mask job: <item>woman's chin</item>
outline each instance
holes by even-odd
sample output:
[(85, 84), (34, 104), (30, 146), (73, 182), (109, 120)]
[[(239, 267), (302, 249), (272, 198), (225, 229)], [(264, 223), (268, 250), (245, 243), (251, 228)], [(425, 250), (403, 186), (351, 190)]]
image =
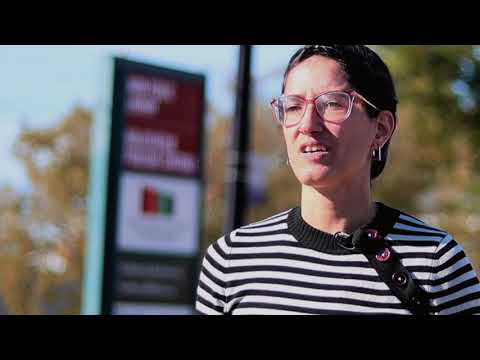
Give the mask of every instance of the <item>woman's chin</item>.
[(327, 167), (323, 169), (311, 169), (300, 171), (296, 174), (297, 178), (302, 185), (311, 186), (315, 188), (320, 188), (328, 186), (332, 183), (333, 177), (331, 171)]

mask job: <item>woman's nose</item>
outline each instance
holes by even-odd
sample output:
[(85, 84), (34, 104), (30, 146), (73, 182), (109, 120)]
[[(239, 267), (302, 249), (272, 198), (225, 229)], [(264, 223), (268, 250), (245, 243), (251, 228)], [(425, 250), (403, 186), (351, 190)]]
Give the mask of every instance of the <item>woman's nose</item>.
[(307, 134), (322, 131), (324, 127), (323, 120), (318, 114), (313, 104), (307, 104), (306, 107), (305, 112), (300, 122), (299, 131), (304, 134)]

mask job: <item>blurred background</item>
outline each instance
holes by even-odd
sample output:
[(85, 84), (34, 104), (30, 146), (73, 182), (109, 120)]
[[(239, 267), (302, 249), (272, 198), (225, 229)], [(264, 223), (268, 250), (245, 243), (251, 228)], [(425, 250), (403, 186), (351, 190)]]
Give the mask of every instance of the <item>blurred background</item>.
[[(110, 141), (109, 128), (101, 125), (111, 111), (111, 57), (117, 57), (205, 75), (204, 181), (200, 252), (222, 235), (225, 218), (225, 177), (235, 104), (235, 92), (238, 64), (238, 46), (148, 46), (126, 45), (96, 46), (0, 46), (0, 162), (3, 168), (0, 174), (0, 314), (81, 314), (86, 265), (86, 251), (89, 234), (88, 203), (95, 183), (90, 181), (92, 162), (104, 157)], [(480, 167), (478, 147), (480, 143), (480, 46), (370, 46), (379, 53), (388, 65), (395, 80), (399, 101), (397, 130), (391, 145), (388, 164), (383, 174), (374, 184), (375, 198), (449, 231), (465, 249), (477, 271), (480, 267)], [(280, 93), (283, 73), (289, 58), (300, 45), (253, 46), (250, 121), (249, 190), (246, 223), (256, 221), (299, 204), (300, 188), (289, 167), (285, 165), (286, 153), (280, 130), (272, 118), (268, 101)]]

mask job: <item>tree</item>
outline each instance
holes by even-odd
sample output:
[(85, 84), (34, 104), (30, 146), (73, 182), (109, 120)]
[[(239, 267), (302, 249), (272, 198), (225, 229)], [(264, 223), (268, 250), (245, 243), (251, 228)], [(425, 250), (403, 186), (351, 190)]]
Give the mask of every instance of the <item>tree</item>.
[(479, 126), (477, 121), (480, 111), (478, 104), (480, 89), (479, 57), (475, 55), (476, 48), (472, 46), (386, 46), (377, 48), (388, 65), (396, 82), (399, 104), (398, 128), (391, 147), (389, 163), (384, 173), (375, 185), (375, 192), (378, 198), (394, 204), (452, 233), (467, 250), (474, 263), (480, 264), (480, 245), (477, 240), (480, 228), (480, 219), (477, 214), (480, 206), (480, 197), (479, 176), (480, 166), (476, 149), (480, 142)]
[(32, 192), (28, 194), (18, 194), (10, 188), (0, 189), (1, 222), (0, 243), (2, 247), (0, 265), (3, 278), (0, 285), (9, 311), (16, 314), (41, 314), (45, 313), (68, 314), (80, 313), (81, 286), (86, 230), (86, 198), (88, 190), (89, 146), (91, 114), (87, 109), (76, 108), (54, 128), (45, 130), (23, 130), (15, 146), (15, 154), (23, 162), (32, 185)]

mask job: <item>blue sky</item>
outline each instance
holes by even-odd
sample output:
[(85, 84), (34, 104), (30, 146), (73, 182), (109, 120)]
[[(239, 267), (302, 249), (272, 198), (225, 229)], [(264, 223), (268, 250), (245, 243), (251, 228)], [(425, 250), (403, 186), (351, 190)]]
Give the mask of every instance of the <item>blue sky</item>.
[[(0, 186), (8, 184), (20, 191), (29, 191), (28, 179), (21, 164), (12, 156), (12, 145), (22, 126), (32, 129), (53, 127), (78, 104), (94, 109), (101, 105), (104, 96), (109, 96), (104, 82), (105, 71), (109, 71), (109, 58), (116, 56), (186, 71), (190, 71), (204, 74), (207, 78), (206, 91), (207, 101), (218, 111), (227, 115), (234, 111), (234, 98), (231, 92), (231, 85), (236, 78), (238, 63), (238, 46), (202, 45), (163, 45), (159, 46), (119, 45), (25, 46), (2, 46), (0, 50), (0, 161), (4, 170), (0, 173)], [(289, 58), (299, 45), (263, 45), (254, 47), (252, 62), (252, 75), (255, 82), (255, 92), (261, 100), (265, 101), (278, 94), (281, 84), (281, 74)]]

